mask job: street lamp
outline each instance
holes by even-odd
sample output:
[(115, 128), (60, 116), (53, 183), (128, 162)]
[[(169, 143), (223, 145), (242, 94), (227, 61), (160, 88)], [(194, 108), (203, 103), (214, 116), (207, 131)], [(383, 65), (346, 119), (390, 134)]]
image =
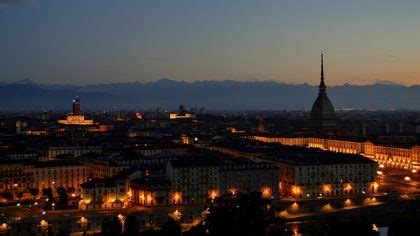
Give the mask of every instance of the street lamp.
[(76, 223), (78, 223), (82, 226), (81, 227), (83, 233), (83, 236), (86, 236), (87, 230), (88, 221), (87, 218), (83, 217), (81, 217), (79, 221)]
[(121, 226), (122, 232), (124, 232), (124, 228), (125, 222), (126, 217), (121, 214), (118, 214), (117, 216), (120, 222), (122, 227)]
[(383, 171), (379, 171), (381, 170), (377, 171), (377, 175), (379, 176), (379, 185), (381, 185), (381, 180), (383, 175)]
[(176, 210), (172, 213), (172, 218), (177, 221), (179, 221), (181, 219), (182, 215), (182, 213), (180, 211)]
[(5, 234), (6, 236), (7, 232), (12, 228), (6, 224), (8, 223), (4, 223), (0, 225), (0, 232), (1, 234)]
[(413, 177), (416, 173), (417, 175), (417, 170), (415, 169), (414, 168), (411, 172)]
[(40, 228), (41, 232), (41, 235), (45, 235), (48, 231), (49, 226), (50, 226), (48, 222), (44, 220), (40, 220), (42, 221), (38, 224), (40, 225), (36, 225)]
[(404, 179), (406, 182), (406, 192), (408, 192), (408, 183), (411, 179), (409, 176), (405, 176)]

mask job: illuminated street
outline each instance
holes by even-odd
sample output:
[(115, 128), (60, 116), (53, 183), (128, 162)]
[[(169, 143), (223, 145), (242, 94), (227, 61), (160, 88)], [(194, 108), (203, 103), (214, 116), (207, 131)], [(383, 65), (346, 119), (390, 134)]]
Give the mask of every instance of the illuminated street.
[(399, 193), (400, 194), (407, 194), (413, 196), (420, 194), (420, 177), (418, 173), (405, 172), (399, 173), (395, 173), (391, 171), (387, 170), (383, 170), (381, 175), (378, 175), (378, 182), (380, 185), (380, 191), (385, 192), (391, 194)]

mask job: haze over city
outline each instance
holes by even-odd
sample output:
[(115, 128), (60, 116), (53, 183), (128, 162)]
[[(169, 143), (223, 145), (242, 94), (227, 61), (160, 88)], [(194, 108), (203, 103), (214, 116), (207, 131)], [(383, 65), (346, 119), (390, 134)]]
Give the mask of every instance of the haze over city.
[(354, 1), (255, 1), (249, 0), (227, 1), (218, 0), (208, 1), (181, 0), (177, 1), (137, 1), (81, 0), (63, 1), (41, 0), (1, 0), (0, 5), (0, 26), (1, 30), (0, 45), (0, 81), (9, 82), (29, 78), (38, 83), (83, 85), (88, 84), (137, 81), (146, 82), (167, 78), (180, 81), (215, 80), (259, 81), (272, 81), (296, 84), (308, 83), (315, 86), (318, 82), (318, 60), (320, 51), (325, 51), (326, 57), (328, 85), (390, 83), (409, 85), (419, 84), (420, 71), (418, 67), (420, 33), (417, 29), (420, 18), (420, 3), (416, 1), (392, 1), (388, 0)]

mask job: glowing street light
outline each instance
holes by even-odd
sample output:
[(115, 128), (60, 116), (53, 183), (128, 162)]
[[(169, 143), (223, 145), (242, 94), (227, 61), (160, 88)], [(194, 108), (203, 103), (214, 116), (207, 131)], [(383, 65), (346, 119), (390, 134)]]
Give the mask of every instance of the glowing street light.
[(120, 228), (122, 228), (122, 232), (124, 232), (124, 228), (125, 222), (126, 217), (121, 214), (118, 214), (117, 216), (120, 222), (122, 227)]
[(409, 176), (405, 176), (404, 179), (406, 182), (406, 193), (408, 190), (408, 184), (410, 180), (411, 182), (411, 178)]
[(87, 234), (86, 235), (87, 231), (88, 219), (84, 217), (81, 217), (79, 221), (76, 223), (79, 223), (81, 226), (81, 228), (83, 232), (83, 236), (86, 236)]
[(179, 204), (182, 197), (181, 198), (181, 193), (177, 192), (174, 193), (172, 198), (175, 204)]
[(381, 170), (377, 171), (377, 175), (379, 176), (379, 184), (381, 184), (382, 176), (384, 175), (383, 171), (379, 171)]
[(267, 198), (271, 197), (271, 189), (268, 187), (266, 187), (262, 189), (262, 196), (265, 198)]
[(40, 229), (41, 230), (41, 234), (43, 235), (48, 232), (48, 230), (49, 226), (50, 226), (48, 222), (44, 220), (41, 220), (39, 224), (37, 225)]
[(179, 221), (181, 219), (182, 215), (182, 214), (179, 210), (175, 210), (172, 214), (173, 219), (177, 221)]
[(372, 224), (372, 227), (373, 231), (378, 232), (379, 232), (379, 228), (375, 225), (377, 224)]
[(11, 229), (10, 226), (7, 225), (7, 223), (4, 223), (0, 225), (0, 233), (4, 234), (8, 233), (6, 232)]

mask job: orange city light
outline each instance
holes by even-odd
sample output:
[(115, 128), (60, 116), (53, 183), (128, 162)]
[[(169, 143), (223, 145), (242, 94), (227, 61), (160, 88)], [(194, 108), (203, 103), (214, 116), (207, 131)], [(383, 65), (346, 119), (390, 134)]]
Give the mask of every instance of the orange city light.
[(238, 190), (236, 189), (232, 189), (234, 188), (230, 189), (229, 188), (229, 192), (233, 195), (235, 195), (236, 194)]
[(270, 197), (271, 195), (271, 188), (269, 187), (264, 187), (262, 190), (262, 196), (265, 197)]
[(181, 199), (181, 194), (179, 192), (175, 192), (173, 196), (173, 200), (177, 201)]
[(209, 198), (212, 199), (214, 199), (218, 197), (219, 195), (219, 191), (217, 190), (211, 190), (209, 194)]
[(296, 194), (301, 194), (302, 192), (301, 188), (298, 186), (293, 186), (292, 189), (293, 194), (298, 195)]
[(345, 190), (351, 190), (352, 188), (351, 184), (346, 184), (345, 186)]

